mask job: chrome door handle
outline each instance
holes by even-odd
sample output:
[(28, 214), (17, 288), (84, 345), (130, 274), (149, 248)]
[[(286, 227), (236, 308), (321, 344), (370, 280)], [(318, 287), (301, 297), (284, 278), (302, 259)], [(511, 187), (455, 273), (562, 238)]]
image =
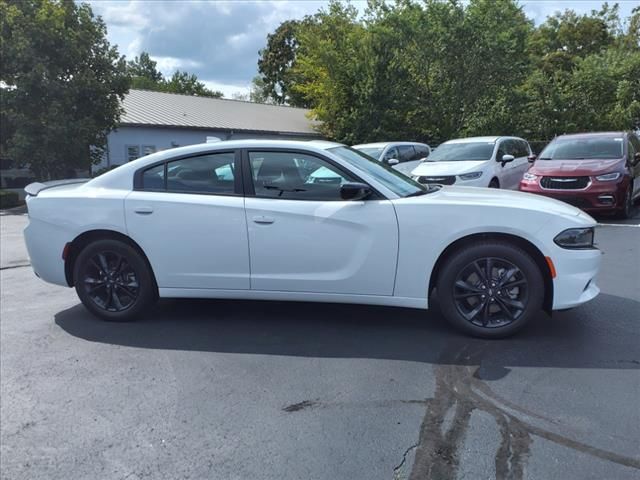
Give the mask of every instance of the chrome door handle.
[(153, 213), (153, 208), (150, 206), (139, 206), (134, 208), (134, 212), (138, 214), (147, 215)]
[(254, 223), (263, 224), (270, 224), (274, 223), (275, 219), (271, 217), (263, 216), (255, 216), (257, 217), (253, 217), (253, 219)]

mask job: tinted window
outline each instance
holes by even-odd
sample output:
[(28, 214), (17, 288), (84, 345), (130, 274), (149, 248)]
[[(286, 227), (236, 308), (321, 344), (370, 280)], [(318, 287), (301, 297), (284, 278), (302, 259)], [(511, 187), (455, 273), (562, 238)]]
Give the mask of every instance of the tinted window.
[(403, 162), (410, 161), (414, 159), (415, 153), (413, 146), (409, 145), (402, 145), (398, 146), (399, 156), (398, 161)]
[(379, 162), (363, 153), (348, 147), (341, 146), (327, 150), (348, 162), (355, 168), (369, 175), (400, 197), (427, 192), (427, 187), (411, 179), (384, 163)]
[(165, 190), (164, 171), (164, 164), (162, 164), (148, 169), (143, 172), (142, 179), (143, 189), (150, 190)]
[(300, 153), (278, 152), (250, 152), (249, 157), (256, 196), (286, 199), (327, 201), (341, 200), (340, 188), (342, 184), (354, 181), (354, 179), (331, 164), (317, 157)]
[(175, 192), (190, 192), (224, 194), (234, 194), (234, 152), (218, 153), (186, 158), (167, 162), (167, 190)]
[(416, 152), (416, 156), (415, 159), (417, 160), (422, 159), (428, 157), (430, 152), (429, 151), (427, 147), (422, 145), (415, 145), (414, 148)]
[(542, 160), (553, 160), (557, 159), (562, 160), (599, 159), (614, 159), (623, 157), (623, 139), (621, 135), (620, 137), (590, 137), (568, 138), (559, 138), (553, 141), (544, 149), (539, 158)]
[(429, 157), (429, 161), (463, 161), (468, 160), (483, 161), (491, 158), (495, 144), (495, 142), (464, 142), (462, 143), (447, 143), (440, 145), (437, 149), (433, 151)]

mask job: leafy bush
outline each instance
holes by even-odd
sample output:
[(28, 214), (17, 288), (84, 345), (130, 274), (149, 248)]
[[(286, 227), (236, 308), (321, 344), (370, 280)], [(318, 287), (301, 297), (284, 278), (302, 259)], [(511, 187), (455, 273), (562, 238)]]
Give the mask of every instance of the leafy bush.
[(4, 190), (0, 190), (0, 208), (4, 209), (18, 206), (22, 204), (22, 201), (20, 201), (19, 196), (17, 192)]

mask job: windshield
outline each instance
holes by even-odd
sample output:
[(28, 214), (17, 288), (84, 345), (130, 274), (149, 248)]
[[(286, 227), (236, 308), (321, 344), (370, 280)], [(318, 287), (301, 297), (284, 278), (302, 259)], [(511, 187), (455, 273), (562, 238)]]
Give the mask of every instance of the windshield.
[(441, 145), (431, 153), (427, 161), (485, 161), (490, 159), (493, 153), (495, 142), (466, 142), (462, 143), (446, 143)]
[(617, 159), (623, 156), (623, 137), (593, 137), (591, 138), (568, 138), (564, 139), (560, 138), (553, 141), (542, 151), (539, 158), (543, 160), (572, 160), (595, 159)]
[(328, 149), (328, 151), (347, 161), (356, 168), (369, 175), (399, 196), (404, 197), (411, 195), (417, 195), (428, 192), (427, 187), (409, 178), (385, 164), (378, 161), (362, 152), (349, 147), (341, 146)]
[(376, 147), (368, 147), (364, 148), (360, 147), (353, 147), (356, 149), (376, 159), (379, 159), (382, 153), (383, 149), (384, 148)]

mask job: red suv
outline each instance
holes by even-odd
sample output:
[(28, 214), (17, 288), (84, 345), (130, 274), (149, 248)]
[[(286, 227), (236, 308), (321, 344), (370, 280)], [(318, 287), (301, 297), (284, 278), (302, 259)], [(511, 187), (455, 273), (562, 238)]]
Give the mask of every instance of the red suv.
[(604, 212), (616, 213), (627, 219), (631, 214), (633, 201), (640, 196), (640, 141), (635, 133), (625, 132), (603, 132), (566, 135), (559, 136), (547, 145), (538, 157), (529, 157), (533, 163), (524, 175), (519, 187), (521, 191), (540, 194), (564, 201), (591, 213)]

